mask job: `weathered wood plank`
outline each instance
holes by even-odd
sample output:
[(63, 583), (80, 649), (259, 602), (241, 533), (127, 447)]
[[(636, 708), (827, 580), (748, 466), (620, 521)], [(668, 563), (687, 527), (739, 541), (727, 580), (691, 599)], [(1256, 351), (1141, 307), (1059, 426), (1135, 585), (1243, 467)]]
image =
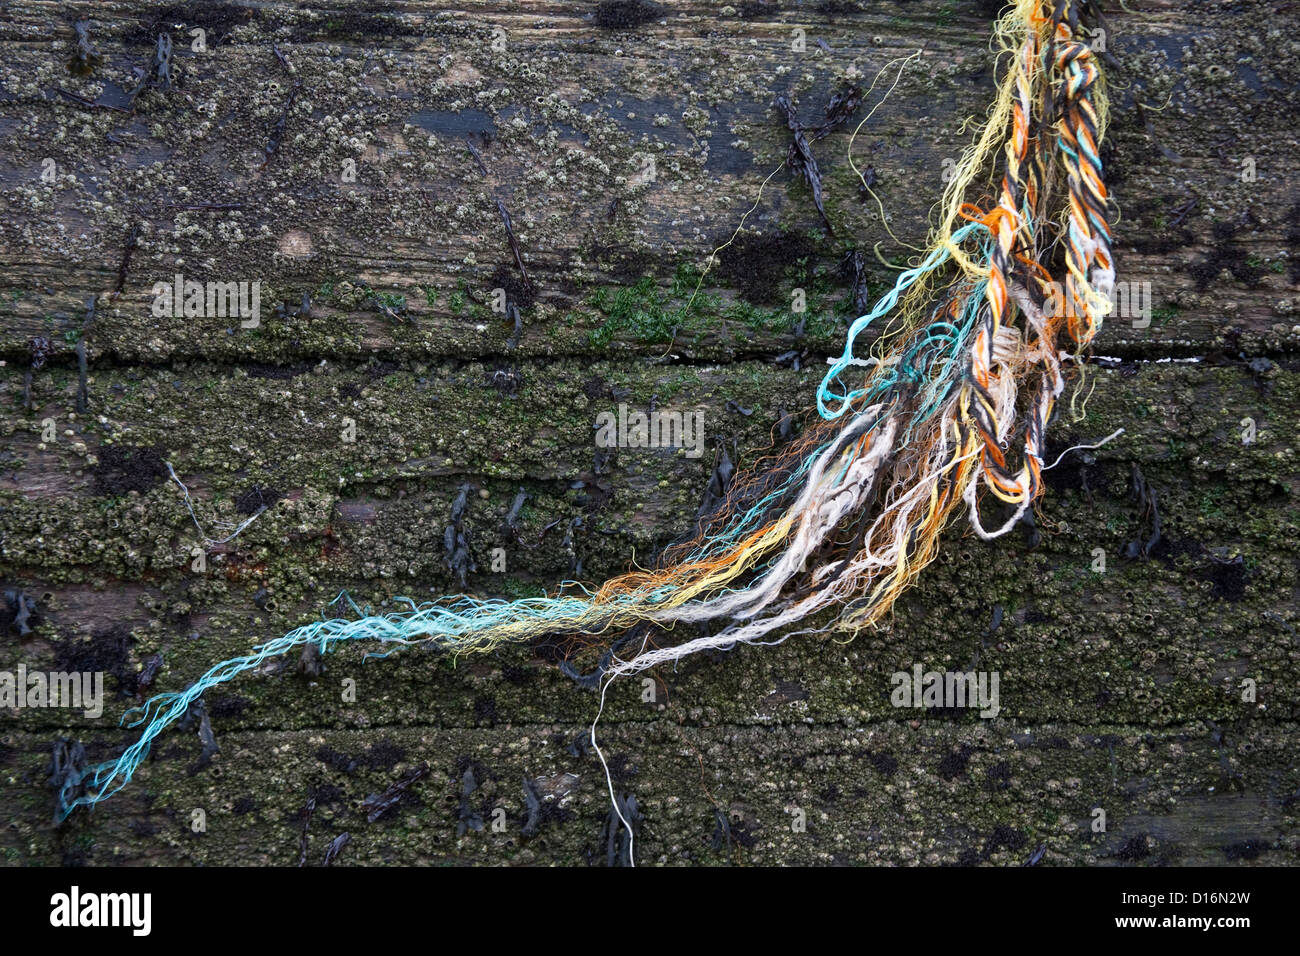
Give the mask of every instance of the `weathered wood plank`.
[[(994, 76), (983, 5), (957, 3), (836, 5), (834, 14), (772, 4), (745, 17), (736, 7), (670, 3), (661, 17), (625, 31), (593, 28), (590, 5), (478, 4), (457, 15), (410, 4), (380, 15), (359, 4), (316, 9), (226, 5), (183, 15), (133, 3), (96, 6), (95, 35), (105, 63), (88, 79), (67, 75), (71, 27), (55, 4), (15, 4), (5, 33), (7, 152), (1, 173), (0, 240), (7, 252), (4, 351), (20, 357), (32, 335), (75, 335), (89, 295), (106, 296), (87, 335), (92, 359), (252, 358), (266, 361), (363, 354), (484, 355), (502, 351), (511, 329), (469, 305), (505, 282), (521, 283), (495, 203), (508, 206), (533, 285), (520, 354), (582, 354), (601, 318), (589, 303), (592, 289), (652, 275), (665, 285), (679, 263), (699, 268), (732, 233), (785, 152), (783, 124), (770, 106), (777, 93), (793, 94), (811, 118), (839, 85), (868, 82), (889, 61), (919, 46), (923, 54), (854, 145), (860, 164), (874, 167), (885, 208), (901, 241), (918, 244), (945, 170), (965, 141), (959, 124), (984, 110)], [(1268, 3), (1210, 7), (1192, 23), (1172, 3), (1116, 12), (1109, 45), (1118, 59), (1110, 168), (1121, 210), (1121, 279), (1151, 283), (1152, 326), (1113, 321), (1098, 344), (1104, 352), (1294, 347), (1298, 209), (1288, 183), (1298, 76), (1286, 40), (1240, 27)], [(860, 202), (843, 129), (820, 144), (834, 236), (823, 235), (806, 191), (779, 174), (746, 225), (786, 240), (764, 249), (762, 277), (737, 247), (713, 275), (763, 287), (775, 308), (788, 308), (790, 289), (815, 277), (781, 272), (808, 255), (820, 289), (811, 307), (831, 324), (850, 309), (836, 263), (846, 248), (907, 253), (883, 230), (875, 204)], [(266, 316), (260, 331), (222, 320), (158, 320), (150, 314), (152, 286), (180, 271), (198, 279), (262, 281)], [(185, 18), (212, 34), (208, 53), (176, 52), (176, 90), (141, 94), (133, 114), (87, 109), (56, 94), (59, 88), (99, 102), (121, 101), (133, 70), (148, 63), (153, 33)], [(405, 296), (407, 322), (394, 322), (356, 292), (330, 296), (360, 282), (384, 296)], [(311, 292), (319, 318), (271, 316), (277, 303), (299, 304)], [(278, 151), (264, 167), (265, 149), (298, 81)], [(140, 231), (120, 295), (113, 297), (128, 235)], [(658, 354), (673, 322), (638, 347)], [(191, 212), (174, 206), (227, 203), (239, 209)], [(280, 42), (296, 72), (290, 77), (271, 52)], [(785, 350), (787, 342), (756, 335), (754, 348)], [(871, 257), (871, 280), (880, 286), (890, 274)], [(791, 50), (796, 26), (807, 33), (806, 53)], [(686, 324), (714, 329), (708, 311)], [(47, 158), (54, 162), (54, 183), (41, 181)], [(1256, 178), (1241, 182), (1248, 158)]]
[[(1297, 848), (1293, 791), (1300, 785), (1293, 759), (1295, 723), (1251, 724), (1224, 754), (1204, 730), (1048, 725), (1023, 730), (896, 724), (745, 727), (679, 725), (670, 718), (651, 724), (622, 723), (601, 735), (620, 789), (635, 792), (644, 819), (636, 839), (640, 864), (1021, 864), (1042, 845), (1044, 865), (1214, 865), (1292, 862)], [(355, 730), (225, 734), (217, 764), (191, 775), (198, 745), (171, 747), (141, 772), (141, 785), (90, 818), (72, 821), (61, 832), (41, 823), (49, 807), (38, 799), (44, 757), (37, 742), (21, 734), (6, 755), (6, 775), (26, 783), (14, 802), (19, 819), (0, 832), (5, 857), (11, 863), (138, 864), (173, 862), (295, 865), (299, 858), (303, 809), (313, 794), (318, 802), (308, 828), (308, 863), (319, 866), (329, 841), (344, 831), (352, 838), (336, 864), (606, 864), (609, 796), (595, 755), (575, 756), (568, 747), (584, 725), (547, 723), (498, 731), (412, 725)], [(397, 808), (371, 824), (360, 807), (365, 799), (424, 761), (433, 769)], [(528, 814), (525, 780), (543, 808), (535, 834), (523, 836)], [(1108, 833), (1091, 832), (1097, 808), (1108, 811)], [(471, 769), (478, 786), (462, 804), (465, 769)], [(193, 811), (202, 809), (206, 831), (195, 834)], [(802, 810), (807, 829), (796, 833), (792, 823)], [(483, 825), (457, 835), (461, 820)]]

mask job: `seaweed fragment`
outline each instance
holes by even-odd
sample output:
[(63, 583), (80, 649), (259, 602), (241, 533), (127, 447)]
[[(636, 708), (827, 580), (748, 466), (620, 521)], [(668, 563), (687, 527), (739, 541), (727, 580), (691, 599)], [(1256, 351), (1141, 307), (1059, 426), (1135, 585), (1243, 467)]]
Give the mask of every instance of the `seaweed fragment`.
[(811, 132), (812, 142), (819, 141), (848, 121), (861, 105), (863, 98), (863, 90), (855, 85), (841, 90), (833, 95), (824, 109), (824, 122)]
[(68, 738), (59, 738), (53, 745), (49, 767), (48, 785), (56, 791), (53, 821), (57, 826), (70, 814), (75, 799), (84, 793), (87, 759), (84, 747), (79, 741), (73, 741)]
[(275, 56), (287, 73), (292, 76), (296, 75), (296, 71), (284, 52), (279, 47), (277, 43), (273, 40), (272, 45), (272, 50)]
[(255, 484), (235, 500), (235, 508), (241, 515), (252, 516), (263, 512), (283, 499), (283, 494), (273, 487)]
[(1152, 550), (1161, 542), (1161, 521), (1156, 490), (1147, 483), (1139, 466), (1135, 462), (1131, 468), (1130, 489), (1130, 499), (1139, 505), (1139, 529), (1149, 529), (1149, 535), (1143, 530), (1139, 530), (1139, 537), (1126, 543), (1121, 553), (1124, 558), (1149, 560)]
[(312, 794), (300, 813), (302, 823), (300, 835), (298, 867), (305, 867), (307, 858), (309, 826), (317, 805), (316, 797)]
[(872, 195), (873, 188), (880, 183), (880, 179), (873, 165), (868, 165), (862, 172), (862, 177), (858, 185), (860, 202), (864, 203), (868, 202)]
[(30, 367), (34, 370), (40, 370), (54, 353), (54, 345), (47, 336), (35, 336), (28, 342), (30, 361)]
[(458, 582), (462, 589), (466, 588), (468, 574), (478, 571), (469, 546), (469, 536), (464, 526), (464, 518), (468, 508), (468, 498), (471, 485), (465, 484), (460, 489), (453, 503), (449, 523), (444, 532), (444, 564)]
[(1194, 197), (1175, 209), (1173, 217), (1168, 222), (1168, 226), (1172, 228), (1181, 225), (1190, 213), (1196, 208), (1200, 200)]
[(60, 88), (55, 88), (55, 92), (62, 96), (69, 101), (89, 109), (98, 109), (124, 113), (128, 115), (131, 111), (114, 105), (98, 103), (87, 98)]
[(508, 367), (500, 365), (489, 371), (485, 371), (484, 384), (494, 389), (502, 395), (512, 397), (516, 395), (524, 380), (522, 373), (513, 365)]
[(512, 334), (506, 343), (506, 348), (509, 352), (516, 348), (521, 338), (523, 329), (521, 315), (518, 303), (510, 302), (507, 308), (507, 314), (513, 323), (513, 330)]
[(616, 797), (606, 819), (606, 867), (634, 867), (633, 850), (634, 841), (643, 821), (635, 794), (630, 793)]
[(566, 749), (569, 754), (577, 758), (586, 757), (591, 751), (591, 744), (590, 735), (584, 732), (580, 732), (567, 744)]
[[(562, 822), (572, 818), (573, 812), (558, 805), (562, 795), (557, 793), (552, 789), (544, 795), (538, 793), (538, 781), (530, 781), (526, 777), (523, 781), (523, 789), (526, 811), (520, 834), (526, 839), (534, 837), (550, 822)], [(577, 776), (571, 777), (576, 782)]]
[(871, 298), (866, 267), (866, 256), (861, 250), (855, 249), (846, 253), (841, 263), (841, 271), (851, 286), (852, 300), (852, 309), (855, 316), (860, 316), (869, 312), (871, 307)]
[(1211, 596), (1217, 600), (1240, 601), (1244, 596), (1247, 576), (1244, 557), (1239, 554), (1229, 559), (1224, 559), (1210, 553), (1210, 564), (1199, 571), (1199, 576), (1211, 583)]
[(75, 401), (75, 407), (78, 414), (85, 414), (88, 410), (88, 364), (86, 346), (84, 339), (77, 341), (74, 351), (77, 360), (78, 370), (78, 388)]
[(90, 38), (90, 21), (86, 19), (80, 19), (73, 24), (76, 40), (73, 54), (69, 64), (70, 72), (80, 76), (89, 76), (102, 61), (103, 57), (93, 45)]
[(28, 346), (30, 362), (24, 374), (23, 405), (24, 409), (31, 411), (34, 407), (32, 402), (31, 391), (35, 371), (43, 368), (47, 361), (54, 351), (53, 344), (47, 336), (35, 336), (29, 341)]
[(328, 846), (322, 862), (322, 866), (329, 866), (337, 858), (344, 847), (352, 840), (349, 831), (344, 831), (332, 840)]
[(1264, 269), (1241, 234), (1244, 229), (1250, 234), (1260, 226), (1259, 220), (1249, 209), (1233, 221), (1217, 222), (1212, 227), (1213, 244), (1203, 257), (1183, 267), (1195, 281), (1197, 293), (1204, 293), (1226, 270), (1233, 279), (1251, 289), (1257, 289), (1261, 284), (1265, 275)]
[(779, 415), (776, 428), (779, 439), (783, 441), (789, 440), (793, 436), (795, 428), (794, 417), (782, 407), (778, 409)]
[(788, 148), (786, 162), (794, 173), (803, 178), (810, 188), (815, 206), (828, 231), (833, 234), (834, 230), (824, 209), (823, 188), (821, 174), (804, 130), (790, 101), (784, 96), (778, 96), (776, 104), (785, 114), (787, 124), (792, 138)]
[(526, 818), (521, 830), (521, 835), (528, 837), (534, 836), (538, 831), (541, 822), (542, 806), (535, 789), (526, 776), (523, 780), (523, 791), (526, 807)]
[(735, 471), (735, 467), (728, 454), (726, 447), (722, 444), (715, 453), (715, 460), (713, 469), (696, 516), (698, 528), (702, 530), (709, 520), (725, 503), (729, 486)]
[(156, 653), (146, 658), (136, 679), (136, 688), (138, 693), (142, 693), (151, 688), (164, 662), (164, 656), (160, 653)]
[(727, 857), (730, 862), (732, 851), (732, 833), (730, 823), (727, 815), (721, 809), (714, 807), (715, 827), (710, 841), (715, 852), (721, 852), (725, 846)]
[(3, 630), (6, 634), (11, 630), (16, 630), (19, 637), (25, 637), (32, 633), (35, 625), (39, 622), (39, 616), (36, 612), (38, 603), (36, 599), (26, 595), (21, 588), (11, 588), (4, 591), (5, 611), (4, 617), (5, 623)]
[(303, 85), (300, 79), (293, 84), (280, 116), (274, 126), (269, 140), (265, 149), (265, 156), (260, 168), (265, 168), (278, 152), (285, 133), (290, 112)]
[(119, 266), (117, 282), (114, 292), (114, 296), (120, 295), (124, 288), (131, 259), (138, 245), (138, 240), (141, 226), (137, 223), (133, 223), (129, 229), (125, 240), (123, 256)]
[(365, 753), (354, 757), (325, 746), (317, 750), (316, 758), (337, 772), (351, 774), (363, 766), (372, 770), (389, 771), (407, 757), (404, 749), (393, 744), (387, 740), (381, 740), (369, 747)]
[(501, 199), (495, 199), (496, 205), (503, 222), (510, 248), (525, 285), (531, 290), (532, 286), (523, 260), (519, 243), (514, 231), (511, 216)]
[(861, 104), (863, 97), (862, 89), (854, 85), (834, 94), (824, 109), (824, 121), (813, 128), (802, 124), (790, 99), (784, 95), (776, 97), (776, 105), (784, 113), (791, 140), (788, 148), (786, 161), (792, 171), (804, 179), (811, 189), (815, 206), (828, 231), (834, 235), (834, 229), (824, 209), (822, 177), (810, 144), (824, 138), (849, 119)]
[(197, 723), (198, 735), (202, 745), (201, 751), (196, 763), (189, 768), (189, 774), (193, 776), (210, 765), (214, 755), (221, 750), (217, 743), (204, 698), (200, 697), (192, 702), (178, 726), (183, 730), (188, 730)]
[(458, 808), (458, 815), (457, 836), (463, 836), (470, 830), (477, 832), (481, 831), (485, 825), (480, 813), (471, 806), (470, 798), (479, 786), (472, 767), (466, 767), (461, 780), (462, 787)]
[(1204, 722), (1211, 731), (1210, 737), (1211, 742), (1218, 752), (1220, 767), (1220, 787), (1226, 791), (1245, 792), (1245, 782), (1242, 774), (1233, 764), (1229, 752), (1234, 749), (1230, 743), (1224, 729), (1211, 720), (1206, 719)]
[(473, 142), (468, 134), (464, 140), (468, 151), (474, 159), (480, 171), (481, 175), (488, 176), (488, 170), (483, 155)]
[(367, 814), (368, 823), (374, 823), (400, 803), (411, 786), (430, 772), (428, 762), (423, 762), (406, 772), (380, 794), (371, 794), (362, 802), (361, 809)]
[(513, 536), (515, 540), (519, 541), (519, 521), (522, 509), (529, 496), (521, 487), (517, 493), (505, 517), (502, 527), (503, 531)]
[(173, 81), (171, 60), (173, 49), (173, 42), (169, 32), (157, 33), (153, 58), (149, 67), (142, 75), (137, 85), (128, 95), (133, 107), (135, 99), (142, 93), (149, 89), (156, 89), (162, 92), (170, 92)]
[(322, 659), (318, 645), (309, 642), (304, 645), (297, 666), (297, 672), (310, 678), (319, 677), (322, 671)]

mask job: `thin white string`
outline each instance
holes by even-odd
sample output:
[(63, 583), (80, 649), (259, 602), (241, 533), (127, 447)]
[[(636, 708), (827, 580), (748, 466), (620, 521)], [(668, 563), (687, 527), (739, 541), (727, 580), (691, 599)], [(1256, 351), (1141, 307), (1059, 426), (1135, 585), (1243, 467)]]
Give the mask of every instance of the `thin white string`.
[[(179, 478), (170, 462), (165, 462), (170, 476), (180, 488), (184, 496), (185, 504), (200, 535), (205, 545), (223, 544), (232, 540), (241, 533), (267, 509), (265, 502), (249, 517), (235, 528), (233, 532), (223, 539), (214, 539), (209, 537), (199, 522), (193, 506), (191, 496), (186, 486)], [(219, 526), (230, 527), (229, 523), (223, 522), (218, 522)]]
[[(616, 669), (602, 685), (600, 703), (597, 713), (591, 725), (590, 738), (604, 771), (613, 809), (627, 831), (629, 838), (629, 865), (635, 869), (635, 848), (634, 843), (635, 835), (631, 824), (624, 818), (614, 791), (611, 772), (596, 739), (596, 726), (603, 712), (608, 687), (619, 674)], [(632, 657), (634, 659), (644, 653), (649, 635), (647, 634), (643, 639), (640, 651)], [(611, 657), (618, 657), (615, 653)]]
[(1052, 464), (1040, 470), (1046, 471), (1056, 467), (1066, 455), (1075, 450), (1087, 450), (1100, 448), (1116, 438), (1125, 432), (1125, 428), (1119, 428), (1109, 436), (1094, 444), (1083, 444), (1072, 446), (1064, 450)]

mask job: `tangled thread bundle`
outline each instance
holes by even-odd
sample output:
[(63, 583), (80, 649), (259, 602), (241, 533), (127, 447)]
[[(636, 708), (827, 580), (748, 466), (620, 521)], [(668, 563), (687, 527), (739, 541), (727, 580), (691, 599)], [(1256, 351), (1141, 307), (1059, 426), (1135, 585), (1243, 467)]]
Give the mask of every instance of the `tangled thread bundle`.
[[(894, 288), (850, 327), (844, 349), (817, 391), (818, 419), (798, 439), (733, 483), (723, 503), (694, 539), (668, 549), (655, 570), (623, 574), (592, 590), (571, 583), (554, 596), (512, 601), (453, 598), (384, 615), (313, 622), (214, 667), (183, 692), (156, 696), (130, 715), (143, 735), (116, 760), (95, 769), (86, 793), (63, 801), (67, 811), (106, 799), (127, 784), (157, 736), (211, 688), (305, 644), (316, 645), (322, 654), (344, 641), (376, 642), (384, 654), (406, 645), (430, 645), (459, 655), (542, 638), (566, 646), (572, 660), (595, 665), (582, 680), (594, 684), (676, 661), (697, 652), (757, 643), (802, 622), (806, 631), (856, 632), (878, 621), (937, 553), (940, 532), (963, 503), (975, 533), (987, 540), (1011, 531), (1041, 494), (1045, 432), (1065, 384), (1062, 363), (1089, 346), (1109, 308), (1114, 272), (1099, 147), (1107, 118), (1098, 62), (1080, 34), (1074, 0), (1018, 0), (995, 27), (1008, 66), (988, 121), (960, 163), (945, 193), (940, 224), (920, 265), (901, 273)], [(845, 385), (860, 333), (892, 313), (890, 328), (878, 341), (872, 370), (855, 389)], [(1002, 151), (1000, 189), (982, 206), (966, 201), (978, 176), (996, 171)], [(983, 515), (1000, 501), (1006, 516), (990, 530)], [(840, 610), (827, 625), (809, 623), (823, 610)]]

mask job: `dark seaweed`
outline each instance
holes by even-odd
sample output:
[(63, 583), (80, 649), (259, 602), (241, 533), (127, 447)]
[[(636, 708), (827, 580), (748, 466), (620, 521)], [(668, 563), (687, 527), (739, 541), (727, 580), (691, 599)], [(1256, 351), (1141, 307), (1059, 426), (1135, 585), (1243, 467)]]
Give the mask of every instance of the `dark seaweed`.
[(48, 785), (56, 791), (54, 815), (54, 824), (59, 824), (70, 811), (74, 800), (84, 792), (84, 780), (87, 769), (86, 753), (82, 743), (65, 738), (59, 738), (53, 745), (49, 767)]
[(302, 823), (300, 837), (299, 856), (298, 867), (305, 867), (307, 858), (309, 826), (317, 805), (317, 798), (311, 795), (300, 813)]
[(3, 632), (7, 634), (10, 630), (16, 630), (20, 638), (32, 633), (34, 626), (40, 622), (40, 616), (36, 613), (37, 600), (28, 596), (20, 589), (7, 589), (4, 593), (4, 613), (1, 619), (4, 623)]
[(429, 773), (429, 764), (425, 762), (405, 773), (380, 794), (371, 794), (362, 803), (361, 808), (367, 815), (367, 821), (373, 823), (401, 803), (409, 788)]
[(74, 22), (74, 28), (76, 39), (76, 45), (68, 68), (76, 75), (85, 76), (90, 75), (102, 61), (102, 56), (90, 41), (90, 21), (85, 19)]
[(1130, 497), (1138, 506), (1139, 510), (1138, 516), (1140, 529), (1139, 538), (1129, 541), (1124, 547), (1121, 553), (1125, 559), (1149, 559), (1153, 549), (1161, 542), (1161, 519), (1158, 504), (1158, 497), (1155, 489), (1148, 485), (1138, 465), (1134, 463), (1131, 470)]
[(805, 132), (790, 101), (785, 96), (779, 96), (775, 103), (784, 113), (792, 139), (788, 149), (786, 161), (791, 170), (809, 185), (815, 206), (828, 231), (833, 234), (834, 230), (824, 208), (823, 185), (820, 171)]
[(462, 790), (458, 808), (458, 818), (457, 835), (462, 836), (470, 830), (477, 832), (483, 830), (484, 822), (480, 813), (471, 806), (470, 798), (479, 786), (472, 767), (466, 767), (461, 779), (462, 785)]
[(331, 841), (324, 856), (322, 863), (323, 866), (329, 866), (338, 856), (341, 851), (351, 840), (350, 833), (345, 831)]
[(639, 811), (637, 800), (634, 794), (629, 793), (617, 797), (607, 816), (605, 829), (606, 833), (606, 867), (624, 866), (629, 867), (633, 865), (632, 850), (634, 838), (639, 832), (643, 818)]
[(264, 169), (277, 153), (281, 145), (285, 133), (290, 112), (302, 87), (302, 80), (297, 80), (291, 89), (281, 114), (273, 130), (265, 150), (265, 157), (261, 165)]
[(456, 579), (462, 589), (467, 588), (467, 575), (476, 572), (477, 568), (470, 550), (468, 533), (464, 526), (464, 518), (468, 508), (468, 498), (471, 488), (470, 484), (464, 484), (453, 502), (449, 525), (444, 530), (444, 564)]

